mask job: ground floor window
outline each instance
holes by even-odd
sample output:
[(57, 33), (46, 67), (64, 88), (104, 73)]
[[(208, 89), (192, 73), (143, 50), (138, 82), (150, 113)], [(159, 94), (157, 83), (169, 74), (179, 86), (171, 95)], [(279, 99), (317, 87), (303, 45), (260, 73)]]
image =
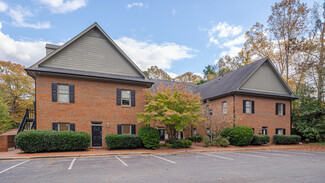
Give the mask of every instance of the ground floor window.
[(136, 134), (136, 125), (126, 124), (120, 124), (122, 125), (118, 125), (118, 134)]
[(198, 134), (197, 133), (196, 128), (193, 128), (193, 134), (194, 136)]
[(59, 123), (54, 122), (53, 124), (52, 122), (52, 130), (59, 131), (67, 131), (72, 130), (70, 131), (75, 131), (75, 124), (73, 123), (63, 123), (59, 122)]
[(165, 139), (165, 128), (163, 127), (159, 127), (158, 130), (160, 138), (160, 141), (164, 141)]
[(210, 129), (208, 128), (206, 128), (206, 135), (207, 137), (210, 133)]
[(181, 131), (177, 131), (177, 139), (183, 139), (183, 132)]
[(267, 135), (268, 133), (268, 128), (266, 127), (262, 127), (262, 135)]
[(285, 134), (285, 129), (281, 128), (277, 128), (276, 130), (276, 134), (281, 135), (285, 135), (286, 133)]

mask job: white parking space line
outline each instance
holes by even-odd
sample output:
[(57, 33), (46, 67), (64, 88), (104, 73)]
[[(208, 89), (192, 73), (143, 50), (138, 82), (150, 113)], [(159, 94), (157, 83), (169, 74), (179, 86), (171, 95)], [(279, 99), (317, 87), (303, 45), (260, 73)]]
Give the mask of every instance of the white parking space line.
[(278, 156), (291, 157), (293, 156), (286, 154), (281, 154), (272, 152), (268, 152), (262, 151), (264, 152), (258, 152), (254, 151), (254, 153), (266, 154)]
[(22, 162), (21, 162), (8, 168), (4, 170), (0, 171), (0, 174), (5, 172), (20, 165), (28, 162), (29, 161), (31, 160), (27, 160)]
[(301, 154), (304, 155), (302, 154), (309, 155), (315, 155), (317, 154), (307, 152), (303, 152), (293, 151), (282, 151), (280, 152), (289, 153)]
[(163, 158), (155, 155), (152, 155), (152, 156), (166, 161), (171, 163), (176, 164), (176, 162)]
[(241, 153), (237, 153), (244, 156), (253, 157), (259, 158), (263, 158), (267, 159), (268, 157), (256, 155), (249, 154)]
[(123, 165), (128, 166), (126, 163), (116, 156), (115, 156)]
[(71, 162), (69, 167), (68, 170), (71, 170), (76, 159), (75, 157)]
[(216, 157), (222, 159), (230, 160), (234, 160), (235, 159), (225, 157), (212, 154), (210, 154), (200, 153), (207, 156)]

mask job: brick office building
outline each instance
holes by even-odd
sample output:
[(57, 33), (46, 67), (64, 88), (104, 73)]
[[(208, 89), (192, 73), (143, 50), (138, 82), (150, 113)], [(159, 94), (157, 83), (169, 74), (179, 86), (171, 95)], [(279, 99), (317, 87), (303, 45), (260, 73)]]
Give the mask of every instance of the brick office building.
[[(66, 130), (83, 131), (92, 135), (91, 147), (100, 147), (105, 146), (103, 137), (107, 134), (136, 134), (140, 126), (136, 121), (138, 112), (142, 112), (145, 104), (144, 89), (149, 88), (154, 84), (158, 84), (162, 81), (150, 81), (132, 61), (101, 28), (98, 24), (94, 24), (61, 46), (47, 44), (45, 57), (25, 70), (35, 81), (36, 114), (31, 126), (41, 130)], [(266, 133), (271, 135), (276, 132), (290, 134), (290, 101), (295, 98), (290, 89), (277, 72), (269, 59), (266, 58), (198, 86), (191, 85), (191, 91), (200, 93), (204, 102), (209, 101), (214, 111), (213, 118), (214, 126), (221, 122), (231, 121), (235, 124), (246, 125), (254, 128), (255, 133)], [(203, 124), (188, 131), (185, 135), (196, 134), (206, 135), (207, 127)], [(165, 129), (160, 126), (161, 140), (165, 138)], [(181, 132), (180, 138), (184, 137)]]

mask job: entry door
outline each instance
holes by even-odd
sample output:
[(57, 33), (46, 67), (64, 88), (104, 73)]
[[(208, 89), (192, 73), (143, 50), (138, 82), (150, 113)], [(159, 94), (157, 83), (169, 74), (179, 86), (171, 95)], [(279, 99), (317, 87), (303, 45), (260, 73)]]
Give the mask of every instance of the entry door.
[(160, 141), (164, 141), (165, 139), (165, 129), (163, 128), (159, 128), (158, 130), (160, 137)]
[(92, 125), (92, 147), (101, 147), (102, 145), (102, 126), (100, 125), (101, 126), (97, 125)]

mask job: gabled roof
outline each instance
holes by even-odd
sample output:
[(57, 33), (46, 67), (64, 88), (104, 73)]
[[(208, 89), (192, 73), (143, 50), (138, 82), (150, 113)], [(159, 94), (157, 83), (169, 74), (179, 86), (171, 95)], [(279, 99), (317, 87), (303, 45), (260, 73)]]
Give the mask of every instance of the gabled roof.
[[(273, 64), (269, 58), (266, 57), (233, 71), (221, 76), (202, 84), (198, 86), (197, 91), (198, 93), (199, 91), (203, 100), (209, 100), (228, 95), (235, 93), (241, 93), (259, 95), (276, 96), (290, 99), (294, 99), (296, 98), (292, 91), (275, 68)], [(265, 62), (269, 62), (280, 81), (287, 90), (289, 94), (280, 94), (269, 92), (247, 90), (239, 89)]]
[[(143, 81), (149, 81), (149, 80), (143, 73), (135, 63), (124, 53), (121, 49), (105, 32), (96, 22), (90, 26), (86, 29), (64, 44), (62, 46), (50, 45), (46, 45), (52, 48), (52, 46), (54, 51), (51, 52), (43, 58), (25, 70), (28, 71), (38, 71), (45, 72), (45, 70), (50, 70), (47, 68), (42, 68), (45, 66), (41, 66), (42, 64), (59, 53), (70, 45), (89, 32), (94, 29), (98, 30), (98, 31), (104, 35), (104, 39), (105, 37), (121, 55), (129, 63), (131, 67), (133, 67), (136, 72), (141, 76)], [(51, 68), (57, 71), (60, 70), (65, 73), (71, 73), (70, 71), (68, 72), (63, 71), (67, 69), (63, 68)], [(88, 72), (88, 73), (92, 73), (95, 75), (102, 74), (104, 73)], [(74, 71), (77, 72), (84, 72), (86, 71), (79, 70)], [(121, 76), (121, 79), (125, 78), (125, 76)], [(109, 76), (109, 73), (105, 73), (103, 74), (108, 74)], [(72, 70), (70, 69), (72, 68), (68, 69), (66, 70)], [(114, 74), (112, 74), (116, 76), (118, 75)]]

